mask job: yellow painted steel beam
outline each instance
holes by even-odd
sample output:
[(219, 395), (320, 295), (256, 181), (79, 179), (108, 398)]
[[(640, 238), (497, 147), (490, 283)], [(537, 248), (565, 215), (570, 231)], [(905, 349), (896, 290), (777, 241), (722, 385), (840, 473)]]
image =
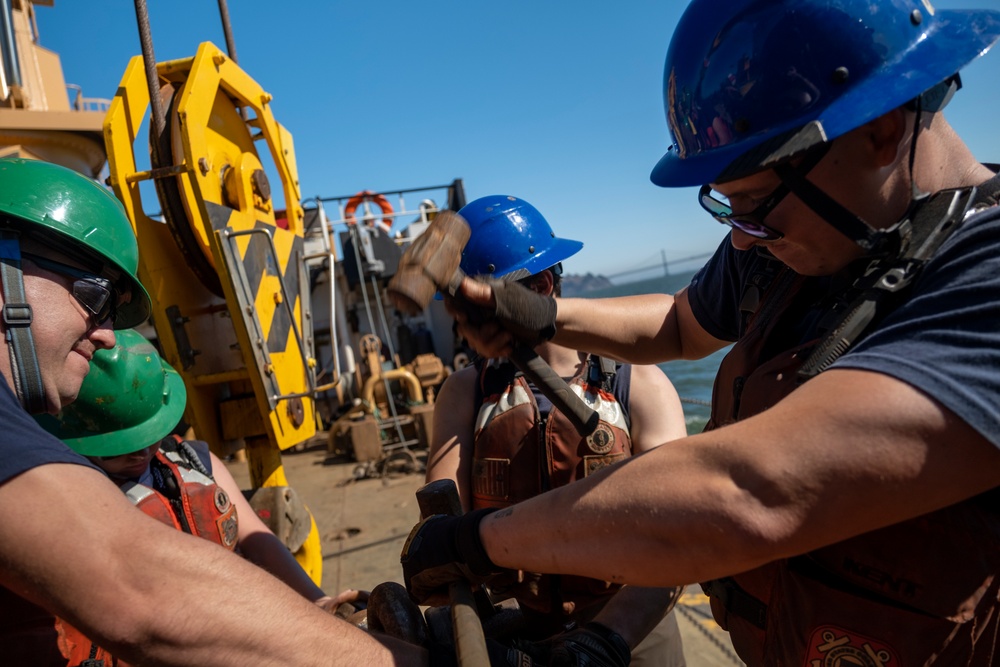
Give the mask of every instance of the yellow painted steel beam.
[[(244, 443), (254, 487), (287, 485), (279, 452), (315, 436), (317, 422), (313, 397), (315, 365), (310, 329), (303, 310), (308, 288), (302, 267), (303, 217), (291, 135), (275, 120), (270, 108), (270, 95), (214, 45), (204, 42), (193, 57), (157, 64), (161, 85), (173, 85), (172, 104), (168, 104), (169, 147), (162, 159), (167, 169), (144, 171), (137, 169), (136, 146), (145, 151), (149, 138), (139, 136), (150, 103), (142, 57), (131, 60), (103, 124), (113, 190), (125, 206), (140, 245), (140, 277), (154, 302), (153, 319), (165, 357), (184, 377), (189, 398), (186, 416), (200, 438), (206, 439), (217, 453), (226, 454)], [(145, 179), (168, 178), (178, 199), (174, 211), (182, 211), (190, 228), (183, 230), (199, 247), (184, 246), (177, 230), (145, 214), (140, 186)], [(267, 151), (285, 203), (287, 228), (278, 225), (269, 180), (258, 150)], [(318, 534), (296, 556), (312, 574), (321, 570)], [(223, 403), (236, 415), (253, 399), (261, 419), (222, 421)], [(204, 284), (205, 274), (192, 269), (192, 252), (214, 270), (222, 287)], [(243, 121), (241, 106), (252, 120)]]

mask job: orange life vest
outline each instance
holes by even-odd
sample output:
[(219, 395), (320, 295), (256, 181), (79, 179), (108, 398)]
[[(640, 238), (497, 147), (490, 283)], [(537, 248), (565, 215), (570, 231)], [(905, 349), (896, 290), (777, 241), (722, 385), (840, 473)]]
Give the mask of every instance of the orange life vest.
[[(127, 497), (146, 514), (180, 530), (209, 540), (231, 550), (235, 549), (238, 536), (238, 526), (236, 509), (225, 491), (215, 483), (197, 459), (197, 454), (184, 446), (179, 438), (172, 436), (164, 439), (151, 464), (159, 490), (130, 481), (121, 486)], [(95, 644), (81, 632), (62, 619), (55, 617), (54, 622), (59, 649), (65, 659), (64, 664), (70, 667), (127, 667), (127, 663), (119, 660)]]
[(210, 540), (230, 550), (234, 550), (238, 537), (238, 521), (235, 507), (225, 491), (215, 483), (212, 477), (198, 470), (195, 462), (168, 438), (162, 444), (151, 465), (163, 481), (158, 487), (175, 488), (175, 492), (154, 489), (134, 482), (125, 483), (121, 488), (137, 507), (147, 514), (182, 531)]

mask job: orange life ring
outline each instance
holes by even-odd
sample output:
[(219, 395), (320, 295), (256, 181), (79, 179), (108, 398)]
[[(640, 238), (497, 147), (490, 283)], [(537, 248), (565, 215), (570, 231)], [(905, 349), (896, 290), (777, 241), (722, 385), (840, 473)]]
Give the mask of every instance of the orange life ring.
[(351, 197), (345, 206), (344, 213), (344, 219), (348, 225), (353, 225), (357, 223), (355, 212), (358, 206), (363, 202), (367, 200), (373, 203), (379, 207), (383, 215), (381, 221), (377, 222), (373, 221), (371, 226), (377, 224), (384, 232), (388, 233), (391, 227), (393, 220), (392, 215), (394, 211), (391, 205), (383, 195), (366, 190), (364, 190)]

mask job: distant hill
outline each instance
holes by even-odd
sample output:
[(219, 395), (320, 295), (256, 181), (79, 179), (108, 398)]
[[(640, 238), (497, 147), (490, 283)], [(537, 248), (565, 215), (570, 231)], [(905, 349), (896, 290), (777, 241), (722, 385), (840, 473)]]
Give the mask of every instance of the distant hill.
[(595, 275), (590, 272), (584, 275), (570, 274), (564, 274), (562, 277), (562, 292), (563, 296), (581, 296), (585, 293), (595, 290), (606, 289), (613, 286), (610, 280), (602, 275)]
[(612, 284), (610, 280), (601, 275), (586, 274), (582, 276), (567, 274), (562, 277), (563, 281), (562, 294), (567, 297), (601, 298), (628, 295), (656, 293), (672, 294), (688, 284), (694, 272), (693, 270), (628, 283)]

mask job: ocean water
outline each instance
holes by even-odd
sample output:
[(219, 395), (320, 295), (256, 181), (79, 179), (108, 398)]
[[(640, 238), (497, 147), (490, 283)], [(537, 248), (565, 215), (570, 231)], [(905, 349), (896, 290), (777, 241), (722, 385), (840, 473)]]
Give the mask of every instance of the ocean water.
[[(685, 415), (687, 430), (689, 435), (701, 433), (710, 415), (710, 402), (715, 376), (719, 366), (729, 348), (725, 348), (703, 359), (691, 361), (685, 360), (667, 362), (659, 365), (674, 385), (681, 399)], [(585, 298), (598, 298), (655, 293), (673, 293), (687, 285), (694, 272), (687, 272), (659, 277), (571, 295)]]
[(694, 435), (702, 431), (710, 416), (710, 402), (716, 371), (729, 348), (725, 348), (701, 360), (683, 360), (668, 362), (659, 365), (674, 385), (681, 399), (688, 435)]

